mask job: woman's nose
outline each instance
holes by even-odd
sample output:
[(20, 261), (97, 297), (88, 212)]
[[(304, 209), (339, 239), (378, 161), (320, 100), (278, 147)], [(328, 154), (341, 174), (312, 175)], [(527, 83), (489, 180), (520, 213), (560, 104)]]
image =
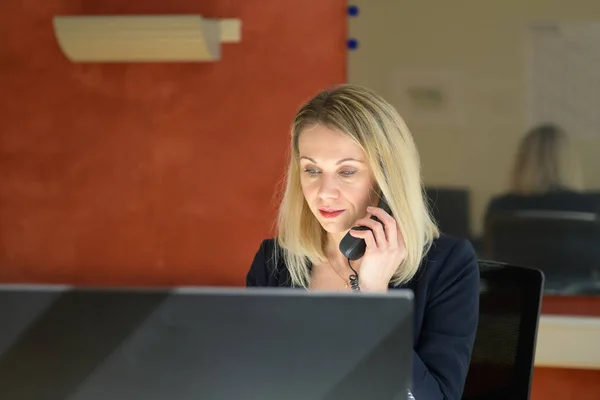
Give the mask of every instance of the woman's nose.
[(318, 193), (319, 198), (324, 199), (337, 198), (339, 194), (339, 190), (338, 185), (334, 177), (328, 176), (324, 174), (321, 179), (319, 188)]

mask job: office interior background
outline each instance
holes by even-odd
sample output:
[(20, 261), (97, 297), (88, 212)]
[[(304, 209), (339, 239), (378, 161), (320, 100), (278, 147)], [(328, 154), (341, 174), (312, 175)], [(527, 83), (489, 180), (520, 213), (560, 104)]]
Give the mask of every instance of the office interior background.
[[(427, 192), (443, 231), (470, 238), (482, 259), (519, 263), (522, 256), (486, 225), (486, 211), (492, 199), (509, 191), (509, 175), (521, 140), (537, 123), (553, 122), (564, 128), (579, 158), (584, 184), (582, 191), (592, 199), (600, 192), (600, 116), (597, 109), (600, 80), (600, 3), (591, 0), (553, 1), (391, 1), (292, 0), (228, 1), (155, 0), (138, 3), (110, 0), (84, 1), (49, 0), (42, 2), (3, 0), (0, 4), (0, 86), (4, 95), (0, 100), (0, 281), (118, 286), (243, 285), (245, 274), (262, 239), (272, 235), (286, 161), (290, 122), (298, 106), (321, 88), (345, 82), (369, 86), (391, 102), (405, 119), (419, 147)], [(542, 314), (568, 318), (559, 332), (540, 325), (540, 344), (551, 350), (535, 368), (532, 399), (600, 399), (600, 356), (591, 338), (600, 333), (600, 285), (596, 282), (600, 268), (598, 224), (593, 212), (571, 218), (560, 215), (561, 226), (578, 225), (557, 233), (568, 254), (548, 271)], [(56, 15), (133, 15), (199, 14), (208, 18), (235, 18), (242, 22), (240, 42), (222, 44), (219, 59), (203, 62), (71, 62), (60, 49), (52, 23)], [(543, 254), (520, 262), (544, 270)], [(575, 262), (568, 248), (573, 239), (578, 245), (575, 252), (583, 262)], [(518, 247), (529, 240), (519, 236)]]

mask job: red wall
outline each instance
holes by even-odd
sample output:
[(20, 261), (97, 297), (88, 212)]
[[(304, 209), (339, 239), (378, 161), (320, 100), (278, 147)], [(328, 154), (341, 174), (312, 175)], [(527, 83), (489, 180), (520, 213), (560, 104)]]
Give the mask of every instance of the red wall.
[[(298, 105), (317, 90), (346, 80), (346, 1), (338, 0), (193, 1), (185, 0), (131, 2), (120, 0), (50, 0), (40, 1), (4, 0), (0, 1), (0, 86), (4, 95), (0, 99), (0, 281), (67, 282), (89, 284), (165, 285), (186, 284), (241, 284), (261, 239), (270, 235), (275, 213), (274, 189), (283, 172), (289, 124)], [(60, 52), (53, 35), (51, 16), (77, 14), (176, 14), (195, 13), (214, 18), (240, 18), (242, 22), (242, 43), (223, 45), (222, 60), (214, 63), (140, 64), (71, 64)]]

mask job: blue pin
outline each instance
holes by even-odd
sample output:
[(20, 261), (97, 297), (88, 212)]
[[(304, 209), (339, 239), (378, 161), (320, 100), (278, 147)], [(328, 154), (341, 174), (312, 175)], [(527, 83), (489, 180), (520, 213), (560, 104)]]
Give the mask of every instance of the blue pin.
[(348, 49), (352, 50), (356, 50), (357, 49), (359, 44), (357, 39), (353, 38), (351, 38), (347, 40), (347, 45)]
[(354, 17), (358, 16), (359, 12), (359, 7), (355, 5), (351, 5), (349, 6), (348, 7), (348, 15), (352, 17)]

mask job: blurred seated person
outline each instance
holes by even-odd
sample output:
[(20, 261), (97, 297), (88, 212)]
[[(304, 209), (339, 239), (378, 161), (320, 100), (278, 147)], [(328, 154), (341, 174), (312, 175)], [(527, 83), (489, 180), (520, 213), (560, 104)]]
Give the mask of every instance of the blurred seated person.
[(547, 124), (534, 127), (521, 142), (516, 158), (512, 173), (509, 193), (493, 198), (488, 207), (486, 214), (486, 222), (492, 214), (522, 210), (561, 211), (576, 212), (590, 212), (597, 213), (600, 209), (600, 195), (580, 192), (583, 188), (583, 179), (580, 163), (565, 131), (556, 125)]

